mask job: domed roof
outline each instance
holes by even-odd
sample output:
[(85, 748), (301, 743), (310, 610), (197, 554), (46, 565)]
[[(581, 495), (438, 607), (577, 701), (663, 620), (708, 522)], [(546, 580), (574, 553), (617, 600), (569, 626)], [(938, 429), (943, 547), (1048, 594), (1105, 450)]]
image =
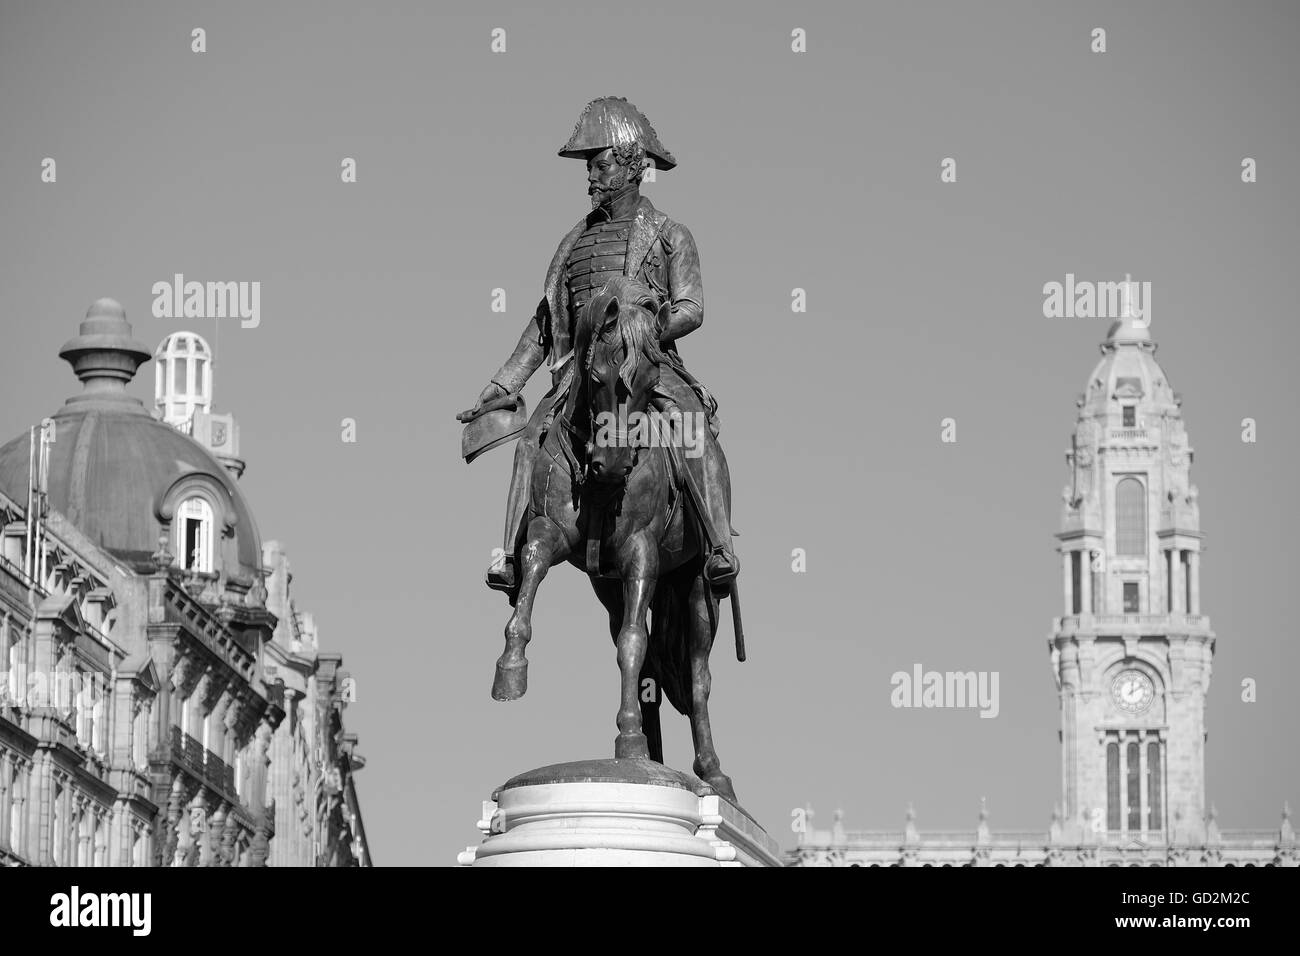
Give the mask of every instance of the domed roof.
[(1104, 414), (1108, 403), (1116, 399), (1130, 400), (1153, 412), (1176, 409), (1177, 401), (1171, 385), (1155, 357), (1156, 345), (1145, 322), (1135, 318), (1124, 318), (1113, 323), (1101, 348), (1102, 356), (1088, 381), (1082, 415)]
[[(221, 569), (230, 577), (250, 584), (261, 581), (261, 544), (252, 513), (231, 474), (204, 447), (176, 429), (153, 418), (140, 401), (127, 394), (125, 386), (140, 365), (149, 360), (152, 351), (135, 341), (121, 305), (109, 298), (93, 303), (76, 337), (65, 344), (58, 354), (70, 363), (86, 388), (53, 414), (56, 436), (49, 453), (49, 502), (95, 544), (138, 571), (152, 572), (164, 518), (170, 522), (176, 503), (168, 497), (180, 488), (201, 485), (219, 506), (224, 537), (234, 539), (218, 551), (229, 556)], [(29, 436), (23, 433), (0, 448), (0, 490), (19, 502), (26, 502), (29, 474)]]

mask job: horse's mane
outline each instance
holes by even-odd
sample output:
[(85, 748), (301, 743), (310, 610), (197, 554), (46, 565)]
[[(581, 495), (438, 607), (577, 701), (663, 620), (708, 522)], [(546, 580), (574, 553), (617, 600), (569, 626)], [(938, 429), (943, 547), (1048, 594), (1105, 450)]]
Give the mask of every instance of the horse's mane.
[(609, 280), (591, 299), (578, 317), (574, 338), (574, 375), (567, 404), (571, 414), (576, 408), (576, 401), (590, 368), (607, 307), (612, 299), (617, 299), (619, 304), (616, 329), (625, 351), (625, 358), (619, 369), (620, 378), (629, 388), (641, 354), (658, 365), (670, 361), (660, 346), (656, 316), (660, 305), (658, 298), (646, 284), (634, 278), (618, 276)]

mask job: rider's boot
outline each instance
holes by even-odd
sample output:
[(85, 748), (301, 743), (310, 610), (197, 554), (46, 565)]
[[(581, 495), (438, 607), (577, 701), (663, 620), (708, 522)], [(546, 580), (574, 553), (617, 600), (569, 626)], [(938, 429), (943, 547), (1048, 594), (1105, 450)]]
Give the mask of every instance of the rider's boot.
[(739, 561), (732, 547), (732, 531), (720, 488), (706, 479), (702, 487), (714, 544), (704, 564), (704, 576), (715, 596), (724, 596), (730, 593), (731, 586), (740, 571)]
[(721, 448), (717, 441), (714, 414), (706, 415), (709, 425), (708, 434), (700, 436), (705, 445), (705, 454), (687, 460), (687, 467), (695, 470), (697, 487), (701, 490), (707, 515), (701, 517), (709, 523), (711, 542), (710, 551), (706, 558), (703, 573), (714, 595), (720, 598), (729, 595), (732, 584), (739, 572), (740, 564), (732, 546), (733, 533), (722, 480), (716, 472), (723, 461)]
[(518, 548), (529, 499), (532, 470), (538, 448), (538, 441), (526, 435), (517, 442), (508, 499), (502, 550), (494, 558), (485, 575), (485, 582), (489, 588), (507, 593), (513, 599), (519, 588), (519, 569), (517, 563)]
[[(707, 523), (710, 545), (703, 572), (706, 580), (715, 596), (722, 597), (730, 593), (731, 585), (739, 573), (739, 561), (732, 546), (732, 530), (725, 495), (720, 482), (710, 472), (707, 462), (721, 460), (722, 452), (718, 444), (715, 417), (716, 402), (708, 401), (712, 408), (705, 417), (708, 423), (708, 434), (699, 434), (697, 438), (705, 444), (702, 453), (694, 456), (684, 455), (684, 466), (690, 471), (695, 487), (699, 490), (706, 513), (699, 516), (701, 521)], [(679, 416), (683, 414), (680, 406), (665, 392), (658, 392), (651, 401), (664, 415)], [(711, 399), (706, 391), (704, 398)]]

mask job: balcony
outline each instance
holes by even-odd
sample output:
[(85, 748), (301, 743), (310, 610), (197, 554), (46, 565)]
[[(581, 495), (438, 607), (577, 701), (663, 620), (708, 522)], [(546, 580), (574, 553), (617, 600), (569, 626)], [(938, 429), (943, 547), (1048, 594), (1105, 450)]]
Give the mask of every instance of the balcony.
[(226, 795), (232, 796), (236, 795), (234, 767), (229, 765), (215, 753), (205, 749), (200, 741), (184, 733), (174, 725), (171, 729), (171, 758), (174, 763), (210, 787)]
[(171, 730), (171, 759), (176, 764), (198, 778), (203, 779), (204, 757), (204, 749), (199, 741), (181, 731), (179, 727), (173, 726)]
[(1127, 428), (1109, 429), (1107, 433), (1108, 440), (1121, 441), (1148, 440), (1149, 437), (1147, 428), (1135, 427)]
[(207, 751), (205, 763), (205, 779), (214, 789), (224, 790), (228, 768), (224, 761), (211, 751)]
[(1188, 614), (1178, 612), (1166, 614), (1114, 614), (1068, 615), (1056, 619), (1056, 631), (1061, 632), (1088, 631), (1116, 633), (1132, 633), (1156, 636), (1171, 633), (1206, 630), (1209, 625), (1208, 616), (1201, 614)]
[(191, 766), (195, 768), (196, 772), (200, 772), (204, 765), (204, 749), (202, 745), (199, 741), (192, 737), (185, 735), (184, 744), (184, 759)]

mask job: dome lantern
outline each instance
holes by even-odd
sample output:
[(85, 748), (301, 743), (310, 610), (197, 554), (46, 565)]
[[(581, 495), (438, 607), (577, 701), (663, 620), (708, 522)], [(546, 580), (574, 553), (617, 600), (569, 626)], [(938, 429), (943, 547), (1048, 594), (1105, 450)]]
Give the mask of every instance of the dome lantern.
[(212, 400), (212, 353), (206, 341), (195, 333), (182, 331), (170, 334), (162, 340), (154, 354), (156, 361), (155, 386), (155, 407), (162, 420), (188, 434), (195, 412), (210, 413)]

